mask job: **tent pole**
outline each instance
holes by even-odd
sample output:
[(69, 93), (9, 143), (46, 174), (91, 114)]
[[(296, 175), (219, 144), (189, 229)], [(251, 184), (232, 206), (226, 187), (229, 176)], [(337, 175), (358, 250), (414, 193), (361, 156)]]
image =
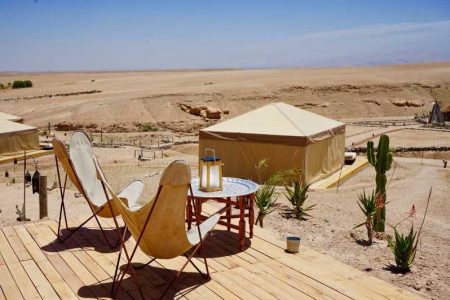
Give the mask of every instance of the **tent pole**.
[(26, 221), (26, 210), (25, 212), (26, 206), (26, 184), (25, 180), (26, 168), (26, 161), (27, 163), (26, 156), (26, 149), (24, 152), (24, 161), (23, 178), (23, 191), (24, 189), (23, 196), (23, 205), (22, 207), (23, 217), (22, 221)]

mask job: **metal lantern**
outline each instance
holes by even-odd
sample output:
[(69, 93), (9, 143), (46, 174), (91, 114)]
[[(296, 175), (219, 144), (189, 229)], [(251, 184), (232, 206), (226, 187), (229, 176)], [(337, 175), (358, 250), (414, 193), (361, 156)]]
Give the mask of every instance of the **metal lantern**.
[(199, 169), (200, 175), (200, 182), (199, 186), (200, 190), (207, 192), (220, 191), (223, 189), (223, 181), (222, 172), (223, 164), (218, 156), (217, 158), (213, 149), (205, 148), (205, 156), (207, 152), (212, 152), (213, 156), (206, 156), (202, 158), (201, 157)]

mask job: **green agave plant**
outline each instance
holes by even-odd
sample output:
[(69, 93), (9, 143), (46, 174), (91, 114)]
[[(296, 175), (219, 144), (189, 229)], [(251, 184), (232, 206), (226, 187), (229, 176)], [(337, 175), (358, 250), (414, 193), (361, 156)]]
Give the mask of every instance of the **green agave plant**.
[(273, 211), (277, 208), (275, 206), (278, 196), (275, 192), (275, 186), (269, 185), (263, 185), (258, 191), (255, 195), (255, 203), (258, 207), (259, 211), (255, 224), (259, 224), (263, 228), (263, 221), (265, 216)]
[(305, 220), (307, 216), (312, 217), (307, 212), (311, 210), (316, 204), (311, 205), (307, 207), (304, 207), (306, 200), (308, 197), (307, 193), (310, 185), (302, 186), (299, 181), (294, 181), (294, 187), (285, 186), (286, 193), (285, 195), (294, 208), (287, 210), (287, 212), (294, 215), (299, 220)]
[[(279, 174), (274, 174), (265, 180), (262, 184), (259, 189), (255, 194), (255, 198), (254, 201), (259, 210), (257, 218), (254, 224), (259, 224), (263, 228), (263, 223), (265, 216), (273, 212), (276, 208), (276, 202), (278, 198), (278, 194), (276, 192), (276, 185), (282, 181), (282, 176)], [(257, 171), (259, 182), (262, 182), (262, 174), (268, 166), (267, 160), (263, 159), (264, 160), (259, 161), (255, 167)]]
[(390, 225), (394, 230), (395, 240), (390, 236), (387, 237), (388, 245), (395, 257), (395, 262), (397, 270), (403, 273), (409, 272), (412, 265), (415, 259), (416, 255), (417, 247), (422, 230), (427, 214), (432, 192), (432, 188), (430, 188), (425, 210), (421, 225), (417, 232), (414, 231), (414, 227), (412, 224), (407, 236), (401, 233), (397, 230), (397, 226), (414, 215), (416, 211), (414, 204), (410, 211), (409, 216), (403, 219), (393, 226), (394, 225)]
[(388, 245), (395, 257), (395, 261), (397, 269), (401, 272), (405, 273), (410, 271), (410, 268), (414, 261), (416, 253), (418, 241), (417, 232), (414, 232), (414, 228), (412, 225), (408, 235), (404, 235), (398, 232), (396, 228), (394, 228), (395, 241), (392, 237), (388, 236), (387, 241), (388, 241)]
[(362, 223), (354, 227), (353, 229), (355, 229), (364, 225), (365, 225), (367, 229), (368, 239), (368, 245), (371, 245), (373, 240), (373, 220), (376, 213), (376, 198), (375, 193), (373, 190), (371, 194), (366, 195), (364, 189), (362, 194), (358, 195), (358, 205), (366, 218), (365, 222)]

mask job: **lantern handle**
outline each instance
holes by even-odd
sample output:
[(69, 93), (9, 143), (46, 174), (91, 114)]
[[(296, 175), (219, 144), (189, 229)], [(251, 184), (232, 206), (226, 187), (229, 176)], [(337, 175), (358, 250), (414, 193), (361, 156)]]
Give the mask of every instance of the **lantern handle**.
[(215, 162), (216, 160), (215, 150), (211, 148), (205, 148), (205, 151), (204, 152), (206, 157), (206, 154), (208, 151), (213, 153), (213, 157)]

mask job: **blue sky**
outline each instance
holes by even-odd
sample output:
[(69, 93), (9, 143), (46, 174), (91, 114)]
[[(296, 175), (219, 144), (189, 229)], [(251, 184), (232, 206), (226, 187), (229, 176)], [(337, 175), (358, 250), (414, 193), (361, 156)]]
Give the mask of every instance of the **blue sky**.
[(245, 68), (371, 65), (390, 63), (450, 61), (450, 1), (419, 0), (399, 1), (345, 1), (341, 0), (279, 1), (165, 1), (61, 0), (57, 1), (43, 0), (0, 0), (0, 71), (126, 70), (137, 69), (208, 68)]

